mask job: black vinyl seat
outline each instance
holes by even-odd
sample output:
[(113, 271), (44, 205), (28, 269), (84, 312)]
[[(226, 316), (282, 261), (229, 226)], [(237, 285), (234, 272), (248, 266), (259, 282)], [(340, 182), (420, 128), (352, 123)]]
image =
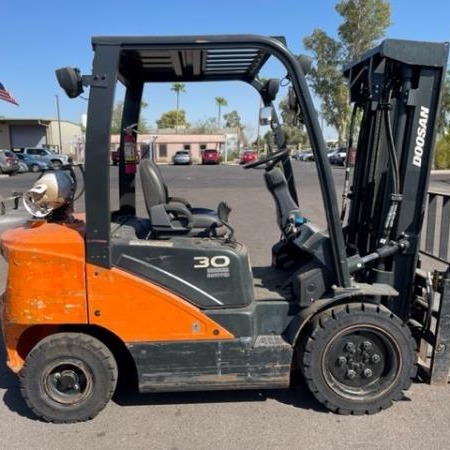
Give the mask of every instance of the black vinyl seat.
[(156, 163), (149, 159), (142, 159), (139, 165), (139, 172), (146, 208), (148, 212), (151, 224), (152, 231), (154, 235), (177, 234), (205, 237), (210, 236), (224, 236), (226, 233), (226, 229), (219, 220), (217, 214), (214, 210), (205, 208), (193, 208), (185, 199), (169, 196), (168, 189), (160, 170)]

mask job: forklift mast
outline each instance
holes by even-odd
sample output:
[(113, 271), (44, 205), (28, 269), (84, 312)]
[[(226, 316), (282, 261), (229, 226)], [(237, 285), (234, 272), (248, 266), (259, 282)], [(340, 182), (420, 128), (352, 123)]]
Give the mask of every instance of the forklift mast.
[(398, 291), (400, 300), (393, 305), (394, 312), (404, 318), (408, 318), (420, 243), (420, 235), (423, 219), (436, 130), (436, 122), (447, 63), (448, 43), (442, 44), (396, 40), (385, 40), (382, 44), (345, 69), (344, 76), (348, 79), (350, 90), (350, 100), (362, 113), (354, 165), (353, 183), (349, 196), (349, 210), (345, 228), (348, 255), (366, 255), (375, 252), (383, 246), (395, 244), (402, 241), (407, 243), (403, 251), (377, 262), (367, 271), (354, 275), (360, 281), (388, 283)]

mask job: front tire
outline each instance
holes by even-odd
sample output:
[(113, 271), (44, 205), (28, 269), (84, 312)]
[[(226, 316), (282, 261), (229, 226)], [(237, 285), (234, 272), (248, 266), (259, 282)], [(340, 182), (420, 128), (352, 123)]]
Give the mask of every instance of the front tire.
[(394, 401), (403, 398), (403, 391), (408, 389), (416, 372), (416, 360), (415, 343), (407, 326), (397, 317), (387, 309), (379, 305), (355, 303), (335, 307), (320, 314), (313, 320), (311, 333), (304, 346), (301, 356), (303, 374), (309, 388), (315, 397), (330, 410), (342, 414), (371, 414), (390, 407)]
[(116, 386), (118, 369), (116, 362), (112, 354), (104, 344), (91, 336), (78, 333), (58, 333), (45, 338), (36, 345), (29, 354), (20, 373), (21, 392), (27, 404), (36, 415), (48, 422), (63, 423), (69, 423), (88, 420), (97, 415), (106, 405), (113, 395)]

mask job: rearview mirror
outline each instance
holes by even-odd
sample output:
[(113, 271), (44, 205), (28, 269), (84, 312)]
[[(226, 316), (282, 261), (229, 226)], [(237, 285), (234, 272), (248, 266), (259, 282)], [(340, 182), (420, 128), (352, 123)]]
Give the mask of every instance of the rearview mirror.
[(269, 107), (264, 107), (260, 110), (259, 121), (260, 125), (263, 126), (270, 125), (272, 121), (273, 115), (273, 110), (272, 106), (267, 106)]
[(58, 69), (55, 71), (58, 82), (61, 87), (65, 92), (69, 98), (75, 98), (79, 96), (83, 91), (83, 87), (82, 76), (79, 69), (75, 68), (67, 67)]

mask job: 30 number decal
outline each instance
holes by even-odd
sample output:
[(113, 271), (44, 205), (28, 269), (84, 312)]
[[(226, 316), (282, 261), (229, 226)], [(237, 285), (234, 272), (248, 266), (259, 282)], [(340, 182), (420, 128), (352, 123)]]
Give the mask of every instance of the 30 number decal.
[(216, 268), (222, 268), (230, 266), (230, 258), (224, 255), (218, 255), (210, 258), (205, 256), (192, 257), (196, 263), (193, 268), (207, 268), (211, 267)]

